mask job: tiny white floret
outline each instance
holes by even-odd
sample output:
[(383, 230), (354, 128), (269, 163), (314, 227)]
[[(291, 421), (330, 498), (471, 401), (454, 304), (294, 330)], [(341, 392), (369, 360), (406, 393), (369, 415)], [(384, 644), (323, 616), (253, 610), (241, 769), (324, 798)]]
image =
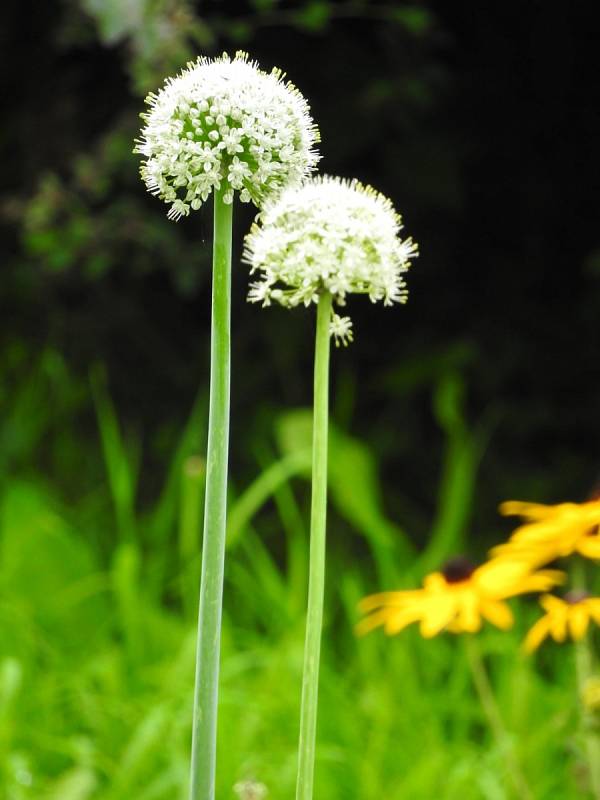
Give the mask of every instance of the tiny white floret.
[[(403, 276), (418, 253), (418, 247), (411, 238), (401, 239), (402, 220), (386, 197), (355, 180), (349, 181), (335, 177), (321, 176), (307, 180), (301, 185), (284, 189), (278, 197), (268, 199), (246, 238), (243, 259), (260, 278), (250, 286), (248, 299), (266, 306), (276, 302), (287, 307), (316, 303), (323, 292), (330, 292), (336, 304), (344, 307), (348, 293), (366, 294), (372, 302), (381, 301), (386, 305), (406, 302), (408, 292)], [(332, 313), (330, 328), (337, 344), (352, 341), (352, 324), (350, 318)]]
[(347, 316), (342, 317), (335, 313), (332, 313), (330, 324), (330, 334), (334, 339), (337, 347), (341, 344), (345, 346), (353, 340), (352, 320)]
[(318, 130), (311, 117), (308, 103), (292, 83), (284, 81), (284, 74), (276, 67), (269, 73), (263, 71), (240, 50), (232, 60), (227, 54), (213, 60), (202, 57), (188, 65), (177, 77), (167, 79), (162, 89), (145, 98), (151, 110), (141, 115), (145, 125), (133, 151), (142, 155), (141, 176), (150, 192), (170, 204), (169, 218), (176, 220), (201, 206), (213, 191), (226, 182), (225, 202), (232, 202), (237, 190), (243, 202), (253, 201), (259, 208), (270, 194), (301, 181), (311, 173), (320, 158), (314, 147), (320, 139)]

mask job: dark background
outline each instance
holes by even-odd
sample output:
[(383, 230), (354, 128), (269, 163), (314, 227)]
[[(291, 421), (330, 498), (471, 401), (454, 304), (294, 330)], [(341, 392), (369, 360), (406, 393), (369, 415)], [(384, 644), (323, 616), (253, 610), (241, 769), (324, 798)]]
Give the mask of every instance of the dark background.
[[(523, 0), (497, 4), (430, 2), (226, 2), (50, 0), (34, 6), (9, 0), (0, 10), (3, 63), (2, 186), (0, 199), (2, 263), (0, 330), (0, 463), (3, 475), (37, 472), (60, 491), (65, 502), (91, 491), (104, 477), (89, 386), (90, 368), (104, 363), (111, 394), (124, 430), (141, 443), (141, 505), (154, 496), (164, 464), (199, 392), (207, 385), (211, 216), (209, 207), (174, 225), (166, 219), (166, 206), (145, 193), (132, 150), (145, 95), (194, 56), (246, 49), (265, 69), (280, 65), (309, 100), (322, 134), (322, 171), (372, 183), (392, 199), (422, 251), (408, 278), (411, 295), (407, 306), (384, 309), (355, 297), (348, 306), (355, 325), (355, 344), (333, 355), (333, 420), (368, 446), (377, 459), (388, 514), (423, 542), (437, 497), (448, 432), (475, 431), (486, 444), (474, 492), (474, 531), (487, 542), (497, 534), (497, 502), (510, 497), (553, 501), (585, 498), (598, 475), (598, 353), (600, 349), (600, 240), (598, 225), (600, 104), (598, 76), (599, 33), (591, 3), (548, 4)], [(264, 443), (272, 441), (272, 419), (280, 409), (311, 404), (313, 312), (258, 308), (245, 302), (248, 275), (238, 256), (254, 210), (236, 205), (231, 476), (239, 488), (255, 477)]]

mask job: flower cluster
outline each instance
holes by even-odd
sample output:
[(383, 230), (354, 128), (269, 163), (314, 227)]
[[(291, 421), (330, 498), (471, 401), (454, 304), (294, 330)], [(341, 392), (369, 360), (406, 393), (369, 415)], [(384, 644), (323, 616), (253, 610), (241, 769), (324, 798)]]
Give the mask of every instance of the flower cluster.
[[(387, 634), (396, 634), (411, 623), (419, 622), (422, 636), (428, 638), (446, 630), (453, 633), (473, 633), (480, 629), (483, 618), (502, 629), (510, 628), (514, 620), (505, 599), (530, 592), (545, 592), (564, 581), (565, 574), (559, 571), (539, 568), (559, 558), (576, 554), (588, 558), (600, 559), (600, 498), (583, 503), (565, 503), (553, 506), (512, 501), (502, 504), (501, 511), (506, 514), (519, 514), (527, 520), (513, 534), (506, 543), (493, 549), (489, 561), (477, 568), (462, 558), (450, 560), (441, 571), (425, 576), (422, 589), (385, 592), (364, 598), (359, 607), (367, 615), (358, 625), (358, 633), (365, 633), (381, 625)], [(577, 588), (561, 598), (548, 594), (542, 596), (540, 603), (545, 613), (532, 627), (524, 643), (525, 650), (532, 653), (548, 635), (559, 643), (568, 639), (579, 640), (584, 636), (591, 620), (600, 626), (600, 600)]]
[(319, 139), (318, 130), (311, 118), (307, 102), (293, 84), (284, 82), (282, 71), (264, 72), (241, 51), (232, 59), (226, 54), (214, 61), (203, 57), (189, 64), (177, 77), (167, 79), (162, 89), (145, 98), (151, 110), (142, 116), (145, 126), (134, 150), (146, 158), (141, 167), (141, 175), (149, 191), (170, 204), (169, 217), (176, 220), (201, 206), (211, 193), (225, 182), (224, 200), (231, 204), (236, 190), (243, 202), (253, 201), (258, 207), (270, 193), (301, 180), (311, 172), (319, 158), (314, 148)]
[[(386, 305), (406, 302), (407, 292), (403, 275), (410, 266), (410, 260), (418, 254), (418, 247), (410, 238), (403, 240), (398, 236), (403, 223), (389, 200), (373, 189), (358, 182), (327, 176), (320, 176), (306, 181), (300, 186), (286, 188), (278, 197), (268, 199), (245, 241), (244, 261), (251, 266), (251, 273), (260, 275), (260, 279), (250, 286), (249, 300), (267, 305), (276, 302), (287, 307), (316, 303), (323, 292), (330, 292), (338, 306), (345, 305), (347, 295), (353, 293), (366, 294), (372, 302), (381, 301)], [(346, 342), (352, 338), (350, 318), (333, 314), (331, 332), (337, 341)]]

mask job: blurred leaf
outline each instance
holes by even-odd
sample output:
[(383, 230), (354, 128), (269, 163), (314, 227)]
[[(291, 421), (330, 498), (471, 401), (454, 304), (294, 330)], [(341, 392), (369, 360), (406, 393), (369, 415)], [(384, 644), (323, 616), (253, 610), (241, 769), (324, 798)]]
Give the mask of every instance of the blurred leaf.
[(280, 0), (251, 0), (252, 5), (259, 13), (273, 10), (278, 4)]
[(299, 27), (311, 32), (320, 32), (326, 27), (331, 17), (331, 8), (328, 0), (312, 0), (299, 10), (294, 12), (293, 17), (296, 24)]
[(197, 604), (198, 588), (200, 584), (201, 550), (202, 542), (202, 525), (204, 502), (204, 492), (206, 476), (206, 461), (198, 456), (190, 456), (186, 461), (181, 472), (181, 479), (178, 536), (178, 542), (181, 576), (180, 586), (182, 601), (189, 619), (195, 618)]
[(210, 27), (193, 12), (191, 4), (183, 0), (80, 0), (83, 8), (95, 20), (101, 41), (108, 46), (113, 46), (126, 40), (130, 42), (128, 64), (137, 91), (142, 94), (160, 84), (166, 75), (173, 74), (196, 55), (196, 48), (208, 49), (214, 44), (214, 35)]
[(247, 22), (243, 20), (232, 20), (227, 22), (227, 31), (232, 40), (239, 43), (243, 43), (247, 42), (252, 38), (254, 31), (252, 26)]
[(459, 369), (473, 362), (477, 355), (477, 346), (471, 341), (459, 341), (453, 343), (446, 348), (437, 352), (421, 353), (415, 357), (405, 359), (399, 364), (386, 372), (383, 381), (384, 388), (396, 394), (406, 394), (430, 383), (435, 383), (440, 377), (446, 375), (449, 371)]
[(23, 667), (21, 661), (11, 656), (7, 656), (0, 661), (0, 753), (8, 751), (12, 746), (12, 741), (18, 722), (17, 718), (19, 706), (18, 700), (23, 684)]
[(180, 506), (180, 500), (181, 476), (189, 459), (193, 457), (203, 449), (207, 420), (206, 393), (204, 389), (197, 396), (189, 417), (177, 445), (174, 455), (169, 461), (167, 477), (158, 500), (149, 517), (147, 525), (151, 538), (164, 541), (173, 529)]
[(479, 465), (489, 438), (489, 423), (470, 431), (467, 425), (464, 409), (465, 384), (458, 372), (450, 372), (439, 380), (434, 390), (433, 405), (436, 418), (446, 435), (445, 451), (435, 516), (432, 526), (429, 541), (425, 550), (414, 566), (414, 573), (420, 575), (440, 568), (448, 558), (465, 554), (469, 537), (468, 524), (475, 502), (475, 489)]
[[(33, 484), (15, 481), (8, 486), (0, 499), (0, 596), (8, 594), (19, 597), (20, 611), (27, 624), (45, 626), (60, 634), (63, 646), (68, 648), (90, 635), (90, 631), (101, 631), (101, 616), (105, 607), (100, 594), (106, 590), (106, 582), (98, 572), (90, 549), (52, 505), (44, 491)], [(18, 624), (18, 617), (14, 615), (3, 622), (0, 613), (0, 628), (4, 629), (7, 638), (6, 623)]]
[[(403, 558), (413, 550), (412, 546), (402, 529), (387, 519), (382, 509), (381, 491), (375, 459), (366, 446), (330, 425), (329, 448), (329, 489), (331, 498), (341, 516), (348, 520), (358, 532), (378, 547), (396, 547)], [(285, 453), (306, 452), (308, 448), (312, 449), (312, 416), (309, 410), (302, 409), (282, 413), (276, 422), (276, 434), (280, 449)]]
[(115, 45), (131, 32), (141, 27), (144, 17), (146, 4), (145, 0), (81, 0), (82, 7), (97, 20), (101, 39), (106, 45)]
[(157, 705), (149, 710), (133, 732), (120, 760), (119, 766), (114, 778), (114, 783), (109, 796), (115, 800), (121, 800), (131, 796), (131, 791), (139, 786), (140, 778), (150, 768), (159, 761), (159, 755), (163, 751), (169, 725), (169, 713), (167, 707), (163, 705)]
[(228, 548), (234, 546), (242, 534), (244, 529), (265, 502), (283, 485), (296, 475), (310, 475), (311, 453), (310, 448), (294, 450), (262, 471), (258, 478), (243, 492), (231, 506), (228, 516), (227, 543)]
[(141, 566), (139, 552), (134, 544), (126, 542), (119, 545), (114, 555), (111, 573), (112, 585), (117, 604), (119, 625), (123, 632), (128, 653), (133, 662), (139, 662), (143, 656), (145, 644), (145, 614), (141, 586)]
[(455, 372), (443, 376), (436, 385), (433, 396), (433, 405), (436, 418), (441, 427), (447, 432), (449, 436), (462, 437), (465, 431), (465, 423), (463, 415), (463, 405), (465, 394), (465, 386), (459, 374)]
[(115, 411), (106, 387), (106, 375), (102, 367), (96, 365), (90, 373), (90, 381), (95, 405), (104, 457), (120, 536), (125, 541), (134, 541), (137, 537), (137, 530), (135, 510), (135, 495), (137, 480), (137, 469), (138, 456), (134, 459), (130, 457), (123, 441)]
[(98, 787), (98, 781), (96, 775), (91, 769), (84, 767), (75, 767), (60, 777), (57, 781), (53, 783), (52, 788), (44, 796), (43, 800), (87, 800), (95, 795), (96, 790)]
[(407, 30), (416, 35), (423, 35), (428, 32), (433, 22), (433, 16), (430, 10), (421, 6), (403, 6), (390, 9), (390, 17), (395, 21), (402, 24)]

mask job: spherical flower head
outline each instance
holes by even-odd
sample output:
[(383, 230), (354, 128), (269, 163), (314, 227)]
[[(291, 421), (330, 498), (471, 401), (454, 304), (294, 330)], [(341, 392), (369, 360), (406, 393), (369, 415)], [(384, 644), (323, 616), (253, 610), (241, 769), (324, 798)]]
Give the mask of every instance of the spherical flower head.
[(141, 175), (149, 191), (170, 204), (169, 218), (176, 220), (201, 206), (214, 189), (224, 188), (224, 200), (230, 204), (237, 190), (242, 202), (253, 201), (259, 208), (269, 194), (306, 177), (314, 168), (319, 158), (314, 148), (319, 139), (319, 133), (311, 118), (307, 102), (293, 84), (284, 81), (284, 74), (275, 67), (269, 74), (263, 71), (240, 50), (232, 60), (227, 54), (213, 60), (202, 57), (188, 65), (177, 77), (166, 79), (164, 87), (145, 99), (151, 110), (141, 116), (145, 124), (134, 151), (145, 157), (141, 167)]
[[(348, 293), (366, 294), (372, 302), (381, 301), (386, 305), (406, 302), (407, 290), (403, 275), (410, 266), (410, 260), (418, 254), (418, 247), (410, 238), (401, 240), (402, 221), (389, 200), (373, 189), (355, 180), (349, 181), (335, 177), (321, 176), (306, 181), (301, 185), (285, 189), (278, 197), (269, 199), (245, 240), (244, 260), (260, 278), (250, 287), (249, 300), (267, 305), (274, 301), (288, 307), (316, 303), (323, 292), (330, 292), (337, 305), (344, 306)], [(347, 343), (352, 337), (350, 318), (333, 314), (331, 332), (337, 342)]]

